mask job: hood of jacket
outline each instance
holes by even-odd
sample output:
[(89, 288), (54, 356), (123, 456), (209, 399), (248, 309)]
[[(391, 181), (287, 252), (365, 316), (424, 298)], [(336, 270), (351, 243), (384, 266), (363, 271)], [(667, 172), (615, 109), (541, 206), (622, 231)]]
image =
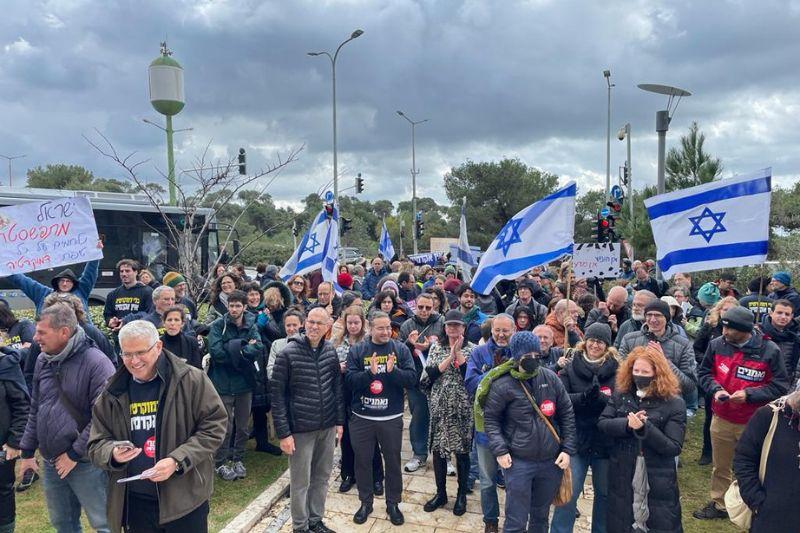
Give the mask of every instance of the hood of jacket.
[(78, 279), (74, 272), (71, 269), (67, 268), (54, 276), (51, 280), (51, 285), (54, 291), (58, 291), (58, 280), (62, 278), (66, 278), (71, 280), (73, 282), (73, 286), (70, 292), (75, 292), (78, 288)]
[(284, 283), (280, 281), (271, 281), (262, 287), (264, 291), (272, 287), (277, 287), (281, 293), (281, 295), (284, 301), (284, 307), (287, 308), (294, 304), (294, 297), (291, 291), (288, 286)]

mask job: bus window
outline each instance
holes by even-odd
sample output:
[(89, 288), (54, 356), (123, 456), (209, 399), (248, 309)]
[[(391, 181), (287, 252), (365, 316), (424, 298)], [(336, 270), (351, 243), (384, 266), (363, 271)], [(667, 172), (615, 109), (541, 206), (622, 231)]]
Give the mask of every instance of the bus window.
[(207, 268), (209, 271), (213, 269), (217, 262), (219, 258), (219, 252), (218, 233), (214, 230), (209, 230), (207, 236), (208, 234), (208, 259)]
[(141, 255), (144, 262), (143, 266), (151, 272), (158, 281), (162, 279), (167, 270), (167, 241), (166, 236), (160, 233), (151, 231), (144, 231), (142, 235), (142, 251)]

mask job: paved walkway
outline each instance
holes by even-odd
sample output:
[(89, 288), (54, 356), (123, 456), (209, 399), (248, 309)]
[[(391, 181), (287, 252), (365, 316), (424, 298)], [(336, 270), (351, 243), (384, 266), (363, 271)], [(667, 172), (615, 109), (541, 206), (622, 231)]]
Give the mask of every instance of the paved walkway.
[[(456, 476), (450, 476), (447, 481), (448, 505), (432, 513), (423, 511), (423, 504), (435, 494), (434, 473), (429, 459), (427, 466), (413, 473), (403, 472), (403, 497), (400, 507), (405, 517), (405, 523), (402, 527), (402, 533), (416, 533), (483, 532), (483, 527), (478, 482), (468, 498), (467, 513), (459, 517), (452, 514), (452, 509), (457, 487)], [(361, 532), (368, 533), (395, 532), (400, 530), (389, 522), (385, 511), (384, 496), (375, 496), (374, 511), (364, 525), (357, 525), (352, 520), (352, 516), (360, 506), (355, 487), (343, 494), (338, 492), (340, 481), (337, 465), (330, 481), (324, 523), (336, 532)], [(259, 533), (285, 533), (292, 532), (288, 498), (279, 500), (267, 514), (251, 531)], [(589, 484), (578, 504), (582, 516), (576, 521), (575, 532), (589, 532), (591, 528), (591, 504), (592, 490)], [(410, 415), (406, 413), (402, 459), (403, 463), (412, 456), (407, 430)], [(501, 526), (505, 497), (504, 490), (497, 489), (501, 508)]]

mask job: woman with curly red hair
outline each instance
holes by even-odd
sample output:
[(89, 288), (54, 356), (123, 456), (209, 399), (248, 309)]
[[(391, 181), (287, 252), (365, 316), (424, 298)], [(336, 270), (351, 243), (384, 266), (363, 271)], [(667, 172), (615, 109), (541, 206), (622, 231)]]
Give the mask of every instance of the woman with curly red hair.
[(598, 421), (598, 428), (612, 439), (609, 473), (607, 531), (648, 531), (652, 533), (683, 532), (675, 458), (680, 455), (684, 440), (686, 421), (686, 410), (678, 382), (663, 354), (649, 347), (637, 347), (631, 351), (617, 372), (616, 389)]

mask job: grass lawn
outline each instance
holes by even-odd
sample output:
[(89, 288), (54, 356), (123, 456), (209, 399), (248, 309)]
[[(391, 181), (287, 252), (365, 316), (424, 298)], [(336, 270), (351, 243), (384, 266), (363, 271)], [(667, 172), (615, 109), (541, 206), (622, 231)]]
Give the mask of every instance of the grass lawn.
[[(209, 531), (218, 531), (240, 512), (287, 468), (288, 464), (286, 457), (275, 457), (271, 455), (252, 451), (256, 441), (250, 440), (248, 444), (248, 451), (245, 457), (245, 464), (248, 474), (246, 479), (233, 482), (225, 482), (215, 476), (214, 491), (210, 506)], [(49, 522), (40, 479), (30, 490), (17, 495), (17, 514), (16, 531), (23, 533), (43, 533), (53, 531)], [(84, 514), (82, 518), (84, 531), (92, 531)]]

